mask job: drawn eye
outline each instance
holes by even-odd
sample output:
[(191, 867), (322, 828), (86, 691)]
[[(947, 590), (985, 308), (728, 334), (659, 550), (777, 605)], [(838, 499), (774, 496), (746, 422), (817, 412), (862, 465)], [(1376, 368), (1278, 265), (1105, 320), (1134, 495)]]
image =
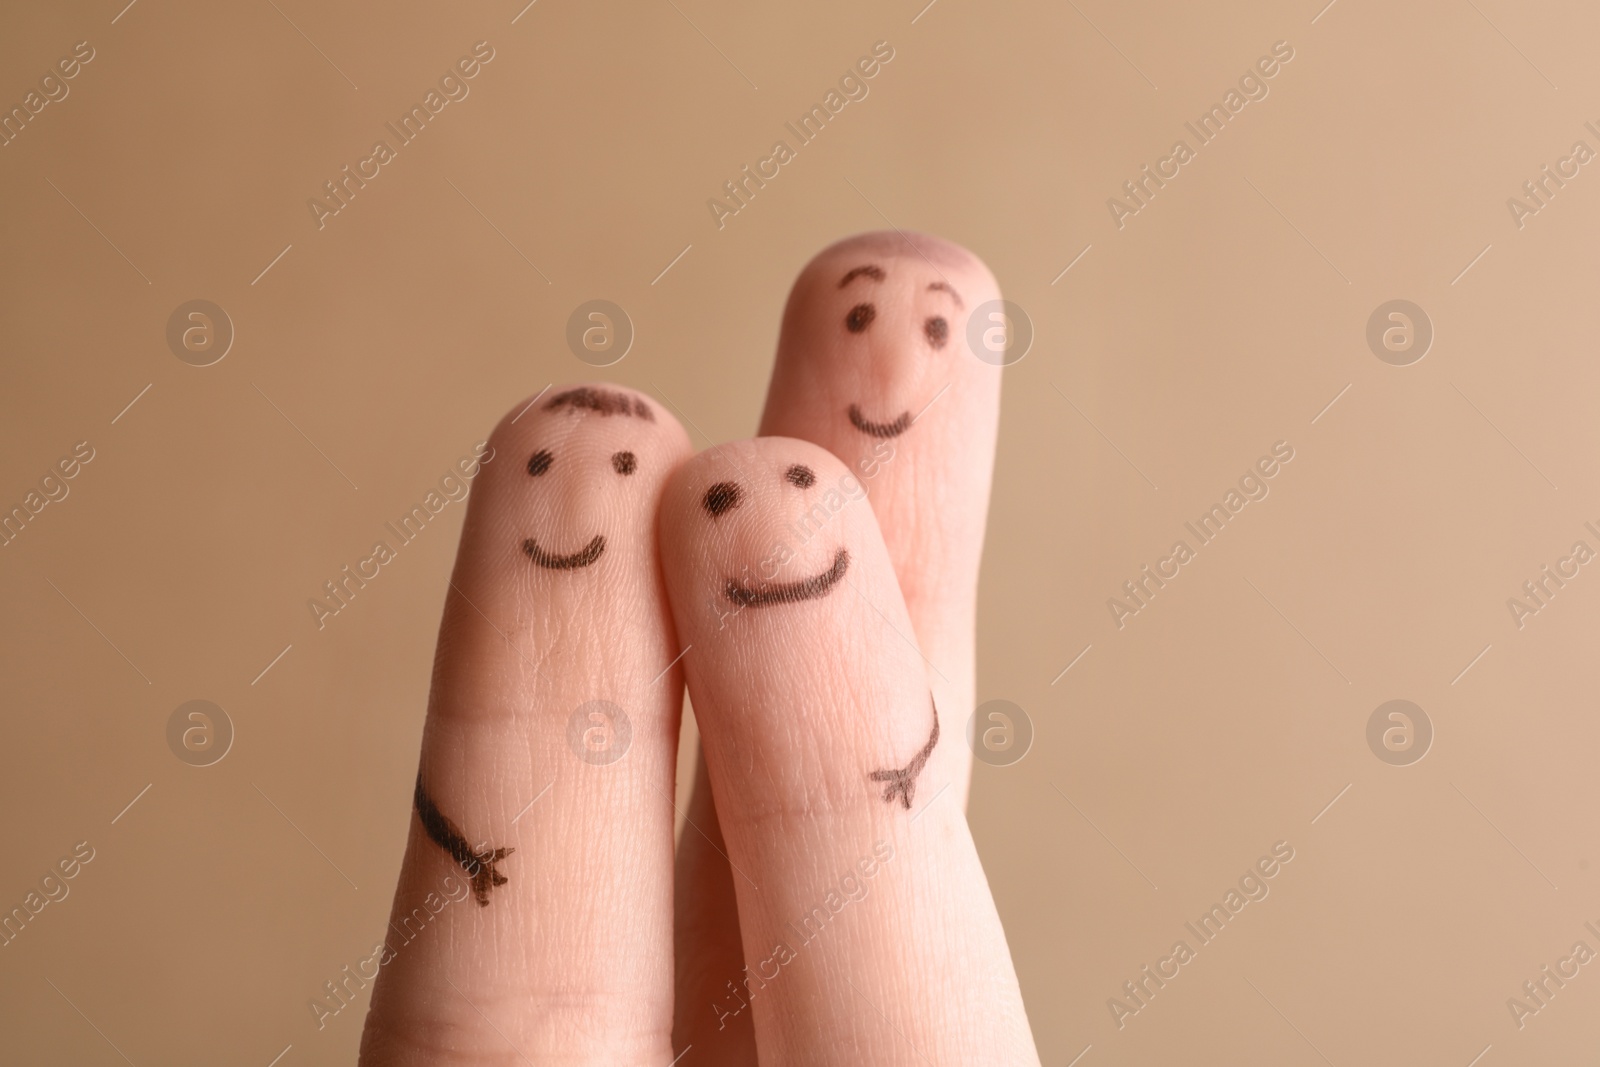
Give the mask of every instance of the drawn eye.
[(786, 480), (795, 486), (803, 489), (808, 488), (814, 484), (816, 480), (814, 473), (811, 469), (803, 465), (796, 464), (789, 467), (785, 474)]
[(553, 462), (553, 455), (547, 450), (542, 449), (533, 454), (528, 463), (528, 473), (533, 476), (541, 476), (549, 470)]
[(948, 338), (949, 329), (946, 319), (936, 315), (926, 320), (924, 328), (929, 343), (936, 349), (943, 348)]
[(631, 475), (636, 469), (637, 464), (635, 455), (630, 451), (619, 451), (611, 456), (612, 465), (617, 473), (624, 476)]
[(875, 306), (870, 303), (863, 303), (852, 308), (845, 320), (847, 328), (854, 333), (859, 333), (865, 330), (875, 318), (876, 313)]
[(740, 505), (742, 500), (742, 491), (735, 482), (721, 482), (715, 484), (708, 489), (703, 499), (703, 506), (715, 518)]

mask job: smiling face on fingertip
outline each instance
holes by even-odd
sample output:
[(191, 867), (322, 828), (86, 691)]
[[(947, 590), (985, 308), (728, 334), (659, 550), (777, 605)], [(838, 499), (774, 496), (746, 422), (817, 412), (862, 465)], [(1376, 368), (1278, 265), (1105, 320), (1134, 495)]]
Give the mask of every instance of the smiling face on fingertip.
[[(526, 462), (525, 470), (535, 489), (572, 474), (574, 464), (603, 464), (610, 477), (620, 482), (630, 479), (640, 470), (640, 460), (635, 451), (626, 448), (615, 450), (602, 459), (562, 444), (571, 435), (552, 435), (552, 440), (533, 449)], [(644, 400), (626, 393), (592, 387), (579, 387), (558, 394), (543, 405), (545, 411), (564, 410), (583, 418), (618, 416), (650, 423), (655, 421), (655, 412)], [(571, 572), (590, 567), (601, 559), (608, 544), (605, 532), (596, 531), (587, 541), (572, 545), (557, 545), (548, 537), (527, 536), (521, 548), (534, 565), (545, 570)]]
[[(823, 598), (830, 594), (849, 569), (851, 556), (845, 547), (836, 548), (828, 565), (815, 573), (784, 581), (775, 581), (776, 569), (788, 564), (793, 556), (782, 541), (776, 551), (755, 565), (763, 572), (773, 568), (774, 574), (753, 579), (729, 575), (721, 580), (721, 597), (739, 609), (767, 607)], [(710, 485), (700, 496), (698, 503), (703, 520), (715, 525), (738, 520), (735, 514), (745, 501), (748, 489), (738, 480), (723, 480)], [(804, 463), (790, 463), (761, 471), (759, 477), (770, 477), (803, 498), (817, 483), (816, 473)], [(740, 564), (741, 574), (748, 574), (752, 562)]]
[[(871, 351), (871, 342), (885, 332), (891, 332), (891, 342), (910, 346), (930, 364), (947, 362), (949, 353), (961, 346), (952, 343), (953, 321), (957, 321), (966, 303), (953, 282), (931, 262), (912, 256), (874, 256), (863, 250), (861, 261), (847, 268), (836, 282), (837, 295), (832, 302), (839, 328), (847, 335), (842, 344), (847, 351), (859, 348), (863, 356)], [(875, 438), (894, 438), (910, 429), (919, 413), (907, 407), (897, 412), (873, 411), (870, 403), (850, 402), (843, 413), (851, 425), (864, 435)], [(880, 308), (891, 303), (902, 311), (894, 315), (880, 315)], [(931, 398), (919, 398), (924, 405)]]

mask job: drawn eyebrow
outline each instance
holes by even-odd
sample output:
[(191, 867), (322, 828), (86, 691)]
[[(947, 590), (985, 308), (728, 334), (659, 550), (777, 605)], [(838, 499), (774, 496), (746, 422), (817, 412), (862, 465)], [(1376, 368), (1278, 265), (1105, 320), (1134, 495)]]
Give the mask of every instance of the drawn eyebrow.
[(846, 273), (839, 283), (839, 288), (843, 288), (856, 278), (862, 276), (868, 277), (875, 281), (882, 281), (886, 274), (880, 267), (870, 264), (854, 267)]
[(544, 410), (553, 410), (565, 407), (574, 412), (581, 413), (587, 411), (595, 412), (603, 416), (618, 414), (653, 422), (655, 418), (653, 410), (642, 399), (622, 392), (590, 387), (577, 387), (558, 394), (544, 405)]
[(930, 291), (944, 291), (949, 293), (958, 308), (964, 307), (964, 303), (960, 295), (948, 282), (942, 281), (936, 281), (929, 284), (926, 288)]

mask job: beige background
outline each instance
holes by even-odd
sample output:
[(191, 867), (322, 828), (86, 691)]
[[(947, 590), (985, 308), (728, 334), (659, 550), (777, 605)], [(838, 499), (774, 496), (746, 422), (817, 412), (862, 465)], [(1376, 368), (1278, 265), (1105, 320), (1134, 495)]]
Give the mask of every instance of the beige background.
[[(1600, 179), (1588, 166), (1519, 230), (1505, 202), (1600, 123), (1600, 10), (1579, 0), (1181, 4), (904, 2), (761, 5), (694, 0), (368, 5), (73, 2), (8, 5), (0, 38), (0, 99), (8, 108), (81, 39), (97, 56), (0, 156), (5, 358), (0, 373), (0, 502), (9, 508), (82, 439), (96, 457), (0, 556), (5, 911), (81, 840), (96, 857), (0, 956), (0, 1058), (22, 1064), (351, 1063), (365, 1002), (316, 1027), (307, 1001), (378, 938), (399, 861), (437, 618), (463, 507), (447, 512), (321, 633), (305, 603), (478, 441), (508, 405), (552, 382), (599, 375), (651, 391), (679, 412), (701, 445), (754, 432), (787, 285), (811, 253), (841, 234), (890, 225), (942, 233), (982, 254), (1037, 329), (1033, 350), (1009, 371), (982, 593), (979, 693), (1024, 707), (1037, 739), (1015, 766), (978, 768), (971, 812), (1046, 1063), (1539, 1064), (1578, 1062), (1600, 1046), (1600, 965), (1589, 965), (1519, 1030), (1505, 1002), (1599, 924), (1595, 697), (1600, 581), (1589, 566), (1519, 631), (1505, 602), (1600, 520), (1594, 302)], [(497, 52), (470, 89), (319, 232), (305, 204), (480, 39)], [(704, 204), (881, 39), (896, 56), (829, 128), (720, 231)], [(1124, 630), (1104, 603), (1280, 439), (1296, 457)], [(1119, 231), (1105, 203), (1281, 39), (1295, 50), (1269, 89)], [(1106, 1004), (1278, 840), (1296, 856), (1228, 928), (1119, 1031)], [(638, 331), (626, 360), (596, 373), (565, 348), (568, 313), (595, 296), (623, 305)], [(221, 304), (238, 330), (227, 358), (205, 369), (180, 363), (164, 341), (167, 316), (195, 297)], [(1380, 363), (1364, 341), (1368, 314), (1393, 297), (1420, 303), (1437, 331), (1427, 358), (1404, 368)], [(168, 751), (167, 717), (195, 697), (224, 706), (238, 734), (223, 762), (197, 770)], [(1367, 748), (1367, 717), (1392, 697), (1418, 702), (1437, 733), (1422, 762), (1390, 767)]]

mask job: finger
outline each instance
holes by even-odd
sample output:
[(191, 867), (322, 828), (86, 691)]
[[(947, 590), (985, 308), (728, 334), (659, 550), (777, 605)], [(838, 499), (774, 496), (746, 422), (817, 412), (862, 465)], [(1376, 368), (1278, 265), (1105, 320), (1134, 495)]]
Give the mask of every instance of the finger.
[[(998, 421), (1001, 370), (973, 356), (967, 326), (974, 312), (1000, 296), (993, 276), (979, 259), (957, 245), (924, 234), (865, 233), (835, 243), (814, 257), (799, 275), (789, 297), (759, 433), (812, 440), (843, 460), (865, 484), (900, 584), (936, 699), (960, 731), (975, 704), (975, 599)], [(725, 858), (688, 836), (679, 859), (679, 908), (704, 934), (679, 946), (679, 1002), (700, 1005), (724, 993), (698, 984), (699, 976), (737, 972), (742, 965), (735, 937), (710, 935), (718, 922), (732, 926), (738, 916), (724, 905), (716, 888), (730, 883)], [(738, 1048), (698, 1010), (679, 1009), (675, 1046)], [(963, 771), (950, 786), (953, 803), (964, 808), (970, 775)], [(712, 807), (697, 777), (693, 808)], [(754, 1056), (739, 1054), (721, 1062), (751, 1064)], [(748, 1028), (747, 1014), (727, 1026)]]
[(695, 1067), (748, 1067), (758, 1062), (753, 1023), (749, 1013), (713, 1016), (706, 1008), (728, 994), (728, 985), (741, 973), (743, 954), (733, 869), (729, 865), (703, 756), (697, 751), (695, 778), (677, 853), (675, 909), (675, 955), (677, 971), (673, 1042), (675, 1055), (695, 1048)]
[(442, 622), (407, 845), (390, 924), (367, 969), (379, 972), (362, 1048), (363, 1064), (472, 1063), (661, 1064), (670, 1059), (673, 784), (681, 679), (668, 665), (678, 655), (655, 548), (654, 519), (664, 479), (689, 451), (685, 433), (658, 404), (608, 385), (551, 392), (508, 414), (489, 438), (490, 456), (477, 476)]
[[(961, 730), (974, 705), (976, 590), (986, 522), (999, 413), (1000, 368), (973, 355), (968, 327), (971, 316), (1001, 297), (996, 280), (980, 259), (953, 243), (929, 235), (882, 231), (842, 239), (814, 257), (798, 278), (789, 297), (760, 433), (812, 440), (840, 458), (865, 484), (939, 702)], [(951, 786), (958, 806), (965, 805), (969, 777), (963, 773)]]
[[(792, 439), (764, 438), (700, 454), (672, 476), (663, 499), (660, 533), (664, 568), (678, 631), (695, 649), (684, 662), (735, 886), (746, 969), (729, 976), (737, 988), (703, 1009), (719, 1022), (750, 1012), (763, 1064), (839, 1060), (876, 1063), (1036, 1063), (1006, 943), (961, 811), (948, 795), (967, 765), (958, 730), (935, 704), (891, 562), (858, 477), (822, 448)], [(806, 532), (796, 524), (820, 507)]]

